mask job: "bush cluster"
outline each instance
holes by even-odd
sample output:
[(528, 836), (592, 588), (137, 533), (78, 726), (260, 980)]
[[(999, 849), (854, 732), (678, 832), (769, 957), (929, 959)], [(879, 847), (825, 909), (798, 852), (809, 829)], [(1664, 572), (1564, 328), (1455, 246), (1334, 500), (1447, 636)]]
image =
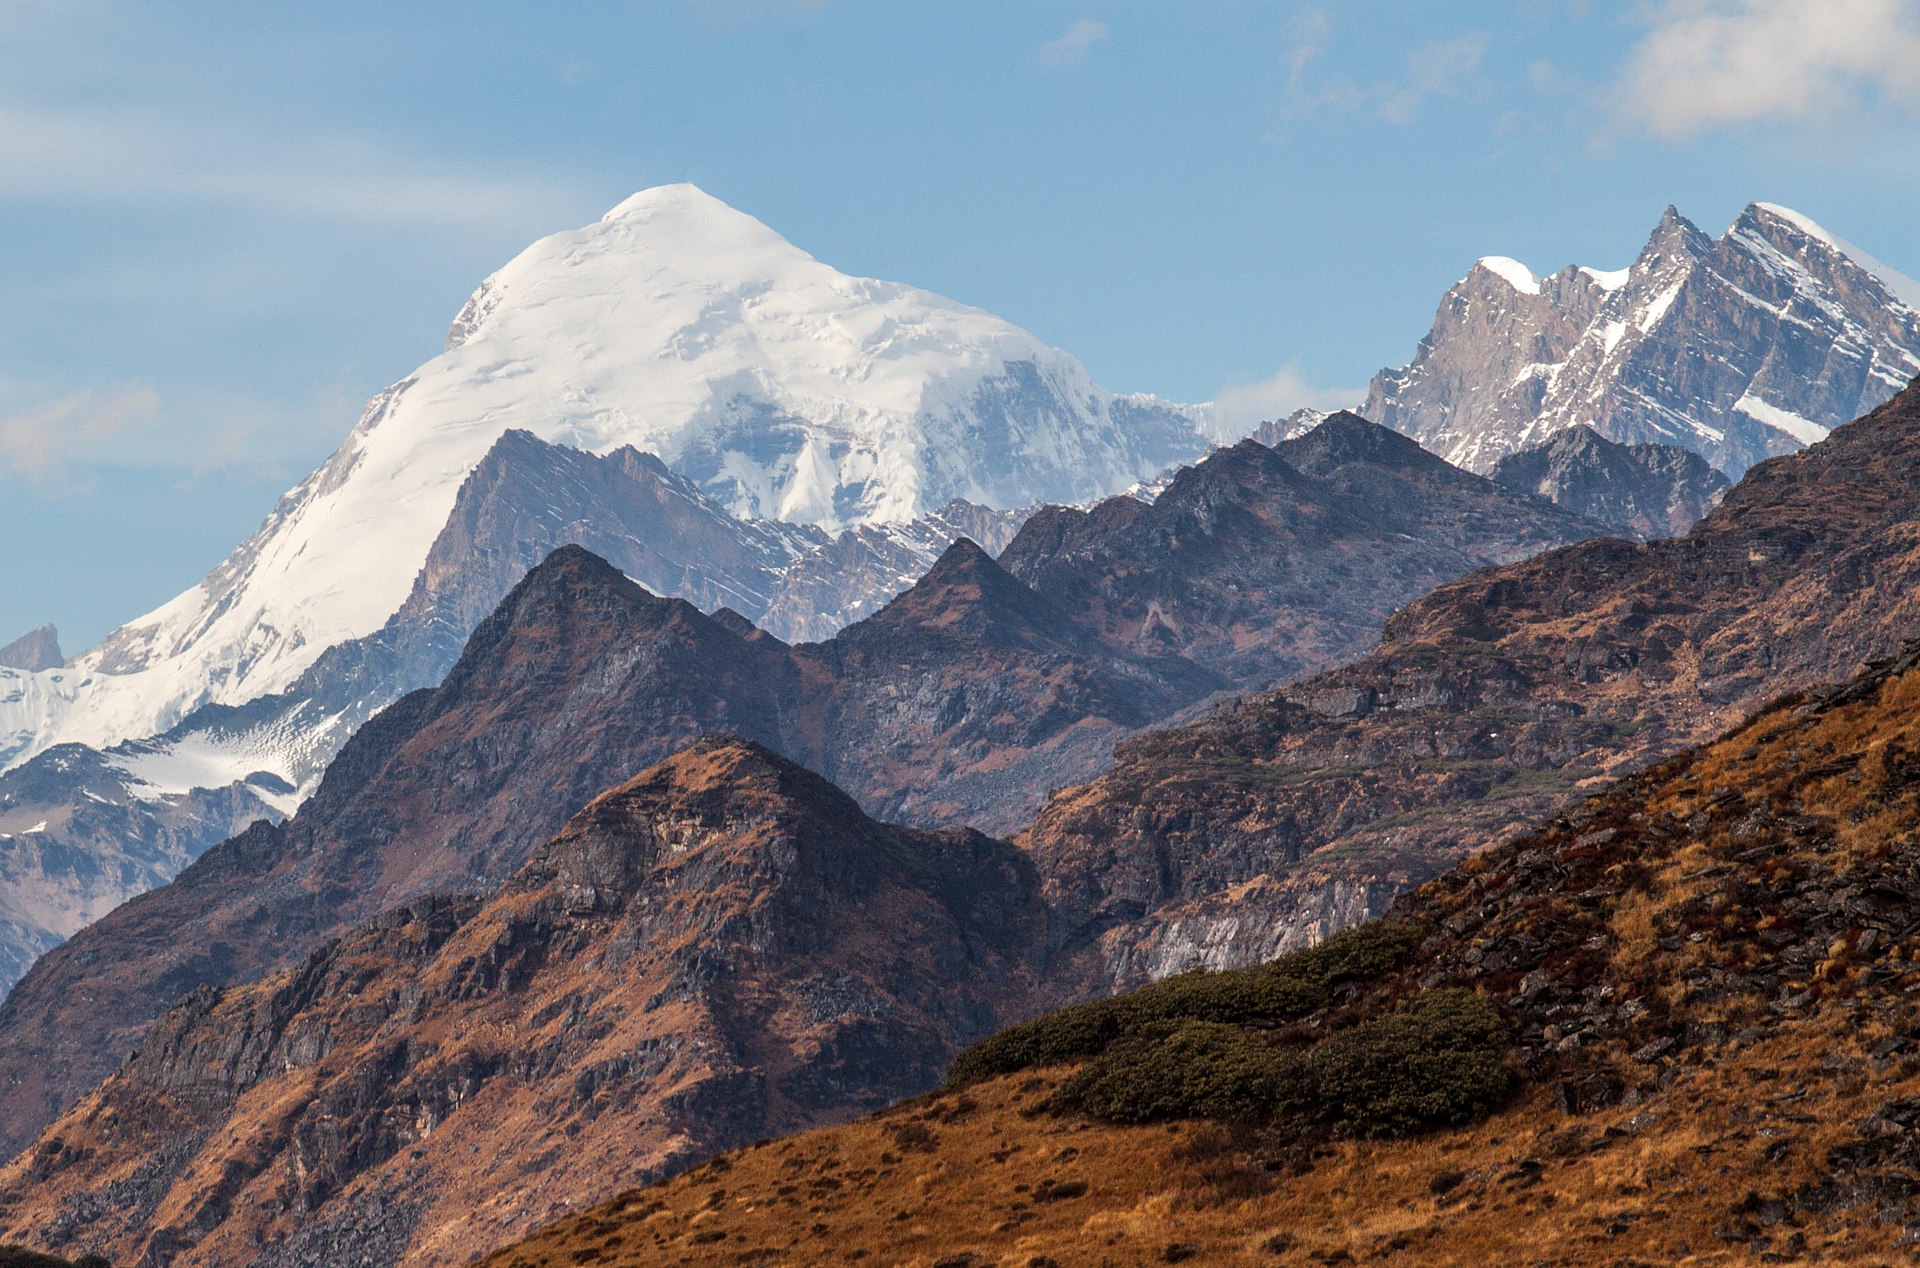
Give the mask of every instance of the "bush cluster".
[(20, 1246), (0, 1245), (0, 1268), (110, 1268), (109, 1261), (98, 1255), (88, 1254), (76, 1261), (36, 1252)]
[(1318, 1122), (1346, 1135), (1396, 1136), (1473, 1121), (1497, 1105), (1509, 1091), (1512, 1075), (1504, 1061), (1505, 1029), (1493, 1005), (1469, 990), (1423, 991), (1397, 1012), (1330, 1036), (1287, 1061), (1277, 1080), (1276, 1110), (1297, 1119)]
[(1188, 1021), (1169, 1028), (1164, 1034), (1143, 1034), (1121, 1040), (1097, 1059), (1084, 1066), (1054, 1093), (1057, 1104), (1076, 1107), (1095, 1117), (1114, 1122), (1139, 1123), (1190, 1117), (1237, 1119), (1257, 1116), (1271, 1109), (1276, 1095), (1276, 1064), (1269, 1046), (1242, 1028), (1213, 1021)]
[(1167, 978), (1123, 996), (1075, 1005), (1001, 1031), (962, 1052), (949, 1070), (948, 1084), (960, 1085), (1029, 1068), (1077, 1061), (1101, 1054), (1118, 1041), (1186, 1021), (1233, 1023), (1292, 1020), (1323, 1006), (1338, 983), (1378, 976), (1398, 966), (1424, 935), (1418, 926), (1381, 922), (1343, 931), (1319, 944), (1256, 967), (1225, 971), (1199, 970)]
[(1053, 1096), (1053, 1104), (1121, 1124), (1193, 1117), (1255, 1123), (1281, 1121), (1358, 1136), (1393, 1136), (1468, 1122), (1490, 1110), (1508, 1093), (1512, 1077), (1502, 1057), (1507, 1039), (1497, 1010), (1470, 990), (1421, 991), (1397, 1011), (1332, 1033), (1305, 1047), (1276, 1046), (1247, 1024), (1285, 1022), (1324, 1007), (1338, 983), (1380, 976), (1398, 967), (1424, 934), (1415, 926), (1376, 923), (1344, 932), (1317, 946), (1252, 969), (1182, 974), (1114, 999), (1076, 1005), (1002, 1032), (960, 1054), (948, 1078), (953, 1085), (1042, 1065), (1083, 1062)]
[(1190, 1021), (1161, 1027), (1121, 1039), (1070, 1077), (1054, 1094), (1054, 1104), (1112, 1122), (1141, 1123), (1182, 1118), (1210, 1118), (1237, 1122), (1283, 1120), (1358, 1136), (1397, 1136), (1471, 1121), (1497, 1105), (1509, 1089), (1511, 1075), (1502, 1058), (1506, 1035), (1497, 1013), (1488, 1002), (1468, 990), (1422, 992), (1399, 1011), (1332, 1035), (1304, 1049), (1277, 1048), (1242, 1027), (1210, 1021)]

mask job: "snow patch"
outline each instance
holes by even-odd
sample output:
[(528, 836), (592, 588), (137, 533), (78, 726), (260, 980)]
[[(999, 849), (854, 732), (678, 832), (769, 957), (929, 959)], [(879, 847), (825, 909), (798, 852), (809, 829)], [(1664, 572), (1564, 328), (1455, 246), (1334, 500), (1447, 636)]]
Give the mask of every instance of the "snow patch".
[(1650, 332), (1668, 312), (1687, 279), (1688, 275), (1683, 274), (1679, 279), (1652, 300), (1641, 315), (1637, 326), (1642, 333)]
[(1632, 270), (1626, 268), (1615, 270), (1600, 270), (1585, 266), (1581, 266), (1579, 271), (1584, 274), (1606, 291), (1610, 292), (1618, 290), (1627, 285)]
[(1812, 445), (1830, 436), (1830, 429), (1794, 413), (1771, 404), (1754, 396), (1749, 391), (1735, 403), (1734, 410), (1787, 434), (1805, 445)]
[(1528, 294), (1540, 294), (1541, 284), (1528, 267), (1516, 260), (1502, 256), (1486, 256), (1477, 261), (1478, 266), (1498, 276), (1516, 290)]

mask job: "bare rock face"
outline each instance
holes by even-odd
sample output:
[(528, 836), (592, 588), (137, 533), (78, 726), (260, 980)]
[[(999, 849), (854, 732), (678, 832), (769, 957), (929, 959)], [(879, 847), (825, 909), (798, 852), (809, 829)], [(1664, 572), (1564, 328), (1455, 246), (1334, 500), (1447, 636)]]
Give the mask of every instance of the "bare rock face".
[(1607, 533), (1605, 525), (1564, 512), (1449, 465), (1407, 438), (1343, 410), (1277, 448), (1246, 440), (1178, 473), (1150, 504), (1125, 496), (1088, 509), (1046, 508), (1034, 515), (1000, 558), (1005, 567), (1114, 645), (1146, 658), (1178, 657), (1206, 667), (1235, 689), (1264, 687), (1370, 651), (1385, 614), (1446, 580), (1487, 565), (1511, 562), (1556, 545)]
[(1566, 429), (1541, 446), (1504, 456), (1495, 467), (1491, 478), (1505, 487), (1542, 497), (1574, 513), (1605, 523), (1633, 540), (1682, 535), (1712, 509), (1730, 486), (1727, 478), (1692, 451), (1673, 445), (1619, 445), (1583, 425)]
[(326, 944), (297, 966), (244, 987), (201, 989), (162, 1017), (125, 1065), (0, 1175), (0, 1238), (104, 1251), (115, 1262), (267, 1265), (455, 1265), (557, 1216), (731, 1146), (833, 1120), (932, 1087), (954, 1052), (1032, 1008), (1043, 922), (1032, 865), (1009, 844), (966, 831), (922, 832), (875, 822), (826, 781), (745, 740), (716, 736), (691, 747), (594, 800), (491, 897), (418, 899)]
[(1285, 688), (1227, 703), (1203, 721), (1126, 740), (1100, 780), (1055, 795), (1022, 838), (1046, 879), (1059, 946), (1084, 946), (1085, 990), (1103, 990), (1187, 967), (1249, 963), (1380, 911), (1384, 899), (1536, 820), (1570, 797), (1719, 732), (1777, 695), (1850, 675), (1864, 659), (1895, 652), (1920, 619), (1920, 550), (1913, 537), (1910, 489), (1920, 480), (1920, 388), (1913, 388), (1817, 447), (1756, 466), (1687, 536), (1644, 543), (1597, 539), (1468, 576), (1395, 613), (1376, 654)]
[(50, 623), (30, 631), (12, 642), (0, 647), (0, 666), (34, 672), (58, 668), (65, 663), (65, 657), (60, 648), (56, 628)]
[(1615, 272), (1571, 267), (1537, 280), (1522, 264), (1495, 256), (1481, 261), (1449, 291), (1410, 364), (1375, 376), (1362, 412), (1466, 468), (1488, 473), (1504, 455), (1535, 446), (1565, 428), (1584, 425), (1615, 442), (1680, 445), (1736, 478), (1758, 460), (1799, 449), (1890, 398), (1920, 371), (1920, 286), (1787, 209), (1754, 203), (1715, 241), (1670, 208), (1631, 267)]

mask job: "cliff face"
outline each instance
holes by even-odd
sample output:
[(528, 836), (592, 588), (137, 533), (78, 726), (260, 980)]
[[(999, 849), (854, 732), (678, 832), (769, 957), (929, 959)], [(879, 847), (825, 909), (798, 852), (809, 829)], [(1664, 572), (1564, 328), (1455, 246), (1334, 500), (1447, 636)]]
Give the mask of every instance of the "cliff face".
[(1504, 456), (1493, 469), (1492, 478), (1505, 487), (1542, 497), (1572, 512), (1608, 524), (1622, 535), (1637, 540), (1682, 535), (1716, 505), (1729, 486), (1728, 480), (1697, 454), (1675, 445), (1617, 445), (1584, 425), (1564, 430), (1544, 445)]
[(49, 624), (38, 627), (0, 647), (0, 666), (33, 672), (57, 668), (64, 663), (65, 657), (60, 647), (56, 628)]
[(640, 1183), (716, 1150), (878, 1106), (932, 1084), (953, 1051), (1031, 1007), (1042, 921), (1032, 867), (1012, 846), (967, 831), (921, 832), (875, 822), (827, 782), (742, 739), (707, 739), (596, 799), (490, 898), (424, 898), (331, 941), (296, 967), (240, 988), (202, 988), (160, 1019), (122, 1070), (72, 1109), (0, 1177), (6, 1237), (103, 1251), (116, 1263), (305, 1265), (454, 1264), (610, 1190)]
[(1644, 544), (1592, 541), (1461, 579), (1393, 615), (1377, 654), (1286, 688), (1229, 703), (1203, 721), (1125, 742), (1109, 774), (1053, 798), (1023, 838), (1047, 878), (1062, 945), (1092, 938), (1100, 948), (1085, 965), (1092, 990), (1186, 967), (1256, 961), (1380, 910), (1386, 898), (1545, 813), (1568, 795), (1715, 733), (1780, 693), (1843, 676), (1920, 625), (1920, 555), (1905, 491), (1920, 477), (1920, 391), (1911, 390), (1817, 447), (1757, 467), (1686, 537)]

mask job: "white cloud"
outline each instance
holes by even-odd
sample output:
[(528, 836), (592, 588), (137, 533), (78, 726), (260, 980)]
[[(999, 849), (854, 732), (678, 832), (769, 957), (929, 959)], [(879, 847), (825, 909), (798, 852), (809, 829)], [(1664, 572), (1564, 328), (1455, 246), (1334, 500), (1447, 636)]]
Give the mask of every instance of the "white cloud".
[(360, 138), (340, 135), (289, 135), (283, 132), (185, 124), (137, 110), (53, 110), (0, 102), (0, 201), (171, 201), (229, 205), (302, 219), (382, 223), (489, 224), (555, 220), (577, 201), (552, 181), (498, 176), (441, 168)]
[(1056, 66), (1076, 65), (1084, 61), (1091, 47), (1109, 36), (1109, 29), (1105, 23), (1091, 19), (1081, 19), (1073, 24), (1062, 36), (1043, 45), (1040, 52), (1040, 59), (1044, 64)]
[(1660, 137), (1679, 139), (1721, 126), (1770, 121), (1802, 122), (1837, 117), (1893, 103), (1911, 110), (1920, 103), (1920, 0), (1668, 0), (1647, 18), (1649, 30), (1633, 51), (1617, 91), (1617, 105), (1626, 122)]
[(1476, 37), (1430, 43), (1419, 47), (1409, 54), (1406, 79), (1386, 88), (1379, 109), (1380, 116), (1390, 123), (1403, 124), (1411, 121), (1419, 105), (1429, 97), (1457, 92), (1470, 81), (1480, 67), (1486, 48), (1485, 41)]
[(116, 442), (131, 428), (152, 422), (158, 411), (158, 395), (149, 387), (137, 387), (110, 394), (84, 390), (53, 401), (0, 415), (0, 479), (23, 477), (39, 483), (57, 483), (66, 478), (74, 467), (98, 460), (110, 442)]
[(1333, 27), (1323, 10), (1312, 10), (1294, 23), (1294, 42), (1282, 61), (1285, 67), (1283, 119), (1298, 120), (1329, 112), (1346, 115), (1368, 107), (1387, 123), (1404, 124), (1411, 122), (1424, 102), (1433, 97), (1455, 95), (1471, 86), (1479, 73), (1487, 48), (1486, 40), (1477, 36), (1430, 42), (1415, 47), (1407, 54), (1404, 74), (1395, 79), (1364, 85), (1343, 74), (1315, 82), (1314, 67), (1324, 59), (1333, 41)]
[(1248, 434), (1261, 422), (1284, 417), (1301, 408), (1328, 410), (1357, 407), (1367, 394), (1364, 388), (1328, 388), (1313, 385), (1295, 364), (1288, 364), (1267, 379), (1251, 384), (1228, 385), (1217, 395), (1214, 405), (1222, 421)]

